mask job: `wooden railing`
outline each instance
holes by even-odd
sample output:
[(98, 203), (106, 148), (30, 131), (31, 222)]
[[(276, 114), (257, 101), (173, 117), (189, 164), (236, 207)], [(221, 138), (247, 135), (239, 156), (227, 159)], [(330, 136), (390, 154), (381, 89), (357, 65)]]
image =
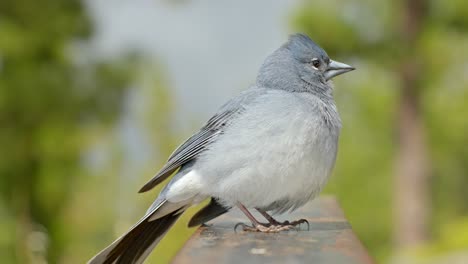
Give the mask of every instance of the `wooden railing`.
[[(261, 233), (243, 232), (240, 227), (236, 232), (233, 227), (240, 222), (249, 223), (240, 211), (236, 210), (219, 217), (207, 226), (200, 227), (179, 252), (173, 260), (174, 264), (189, 263), (292, 263), (368, 264), (375, 263), (352, 230), (337, 202), (333, 197), (320, 197), (302, 208), (286, 216), (291, 220), (306, 218), (309, 222), (309, 231), (304, 223), (299, 230), (276, 233)], [(278, 217), (278, 220), (287, 220), (283, 217)], [(255, 215), (259, 219), (263, 219), (259, 216)]]

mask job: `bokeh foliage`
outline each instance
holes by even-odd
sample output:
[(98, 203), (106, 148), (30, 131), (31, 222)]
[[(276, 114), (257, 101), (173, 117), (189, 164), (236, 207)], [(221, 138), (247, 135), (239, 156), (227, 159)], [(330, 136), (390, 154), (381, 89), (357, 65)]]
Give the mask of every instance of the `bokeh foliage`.
[(38, 263), (44, 259), (57, 264), (70, 240), (69, 231), (74, 228), (64, 218), (64, 214), (70, 203), (77, 179), (84, 176), (80, 162), (83, 150), (89, 147), (90, 139), (108, 129), (119, 115), (125, 89), (131, 76), (127, 61), (123, 59), (111, 63), (84, 56), (77, 62), (72, 55), (73, 43), (79, 43), (86, 40), (92, 32), (90, 21), (83, 9), (82, 2), (77, 0), (64, 1), (58, 0), (33, 1), (21, 0), (1, 0), (0, 5), (0, 190), (0, 254), (4, 263)]
[[(396, 120), (401, 81), (398, 75), (401, 66), (408, 57), (418, 59), (421, 73), (417, 85), (429, 148), (431, 185), (431, 228), (428, 255), (441, 252), (429, 249), (442, 248), (446, 251), (468, 247), (466, 234), (459, 232), (464, 238), (456, 237), (457, 230), (466, 225), (467, 206), (465, 202), (468, 198), (465, 190), (468, 185), (466, 174), (468, 157), (465, 146), (468, 139), (468, 106), (466, 102), (468, 95), (467, 63), (468, 59), (468, 1), (427, 0), (424, 10), (425, 14), (420, 34), (415, 41), (414, 47), (409, 48), (401, 35), (403, 1), (372, 1), (368, 0), (342, 1), (319, 0), (315, 1), (304, 1), (293, 17), (293, 27), (310, 35), (327, 50), (332, 57), (355, 65), (358, 70), (352, 73), (354, 78), (339, 78), (335, 92), (344, 123), (339, 156), (334, 176), (327, 191), (338, 195), (341, 203), (354, 228), (372, 253), (381, 261), (392, 254), (392, 199), (399, 192), (393, 189), (394, 155), (397, 147), (396, 132)], [(448, 233), (452, 234), (453, 243), (448, 242)], [(459, 246), (450, 248), (449, 244)]]

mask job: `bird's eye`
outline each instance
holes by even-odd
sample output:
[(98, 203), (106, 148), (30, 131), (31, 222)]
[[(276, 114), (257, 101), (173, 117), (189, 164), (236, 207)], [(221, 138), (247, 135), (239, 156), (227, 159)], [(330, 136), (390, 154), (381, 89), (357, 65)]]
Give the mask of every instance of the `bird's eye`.
[(312, 62), (311, 62), (314, 68), (318, 69), (320, 65), (320, 60), (318, 59), (313, 59)]

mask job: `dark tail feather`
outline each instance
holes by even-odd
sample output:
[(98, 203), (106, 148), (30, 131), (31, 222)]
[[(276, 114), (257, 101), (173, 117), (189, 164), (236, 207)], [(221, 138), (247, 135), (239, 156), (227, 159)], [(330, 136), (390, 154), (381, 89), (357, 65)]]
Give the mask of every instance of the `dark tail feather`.
[(145, 259), (183, 212), (184, 211), (176, 211), (167, 215), (152, 221), (148, 221), (151, 215), (149, 214), (138, 223), (126, 234), (117, 240), (90, 260), (87, 264), (91, 264), (134, 263), (142, 263)]
[(206, 206), (204, 207), (193, 216), (189, 222), (188, 226), (191, 227), (197, 226), (201, 224), (205, 223), (227, 212), (231, 208), (227, 208), (218, 203), (218, 202), (215, 198), (211, 198), (211, 199), (210, 203)]

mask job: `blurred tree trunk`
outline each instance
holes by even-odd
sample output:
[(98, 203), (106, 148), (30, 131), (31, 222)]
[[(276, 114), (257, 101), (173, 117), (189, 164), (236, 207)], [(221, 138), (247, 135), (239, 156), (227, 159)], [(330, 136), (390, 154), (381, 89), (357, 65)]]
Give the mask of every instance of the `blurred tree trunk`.
[(395, 213), (396, 223), (394, 233), (394, 238), (398, 247), (403, 248), (421, 243), (427, 239), (428, 214), (429, 210), (429, 182), (427, 164), (427, 153), (423, 121), (420, 105), (420, 98), (421, 90), (420, 83), (422, 71), (418, 51), (417, 42), (424, 18), (426, 4), (425, 0), (403, 0), (403, 18), (401, 28), (401, 34), (405, 50), (402, 54), (402, 62), (400, 70), (401, 92), (398, 117), (399, 149), (397, 153), (394, 196), (395, 202)]

